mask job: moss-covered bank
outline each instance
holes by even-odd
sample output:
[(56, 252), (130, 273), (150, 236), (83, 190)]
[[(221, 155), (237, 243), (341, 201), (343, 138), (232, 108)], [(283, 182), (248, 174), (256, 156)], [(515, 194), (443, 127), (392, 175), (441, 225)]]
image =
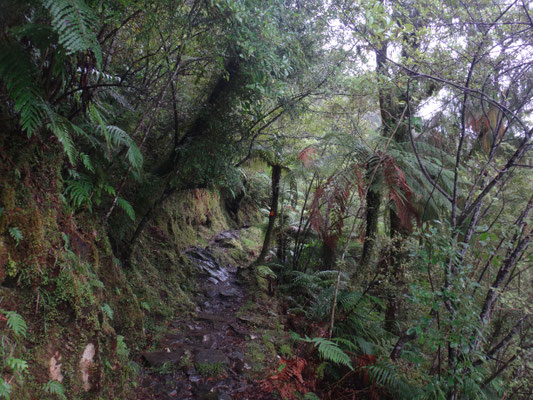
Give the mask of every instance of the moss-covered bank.
[[(212, 236), (221, 231), (235, 227), (236, 223), (225, 210), (224, 202), (218, 192), (200, 189), (177, 193), (167, 200), (134, 246), (129, 265), (125, 267), (113, 254), (107, 234), (96, 215), (85, 211), (75, 213), (65, 205), (60, 171), (48, 166), (61, 164), (55, 160), (44, 160), (33, 170), (28, 162), (16, 169), (3, 164), (0, 177), (0, 309), (18, 312), (28, 324), (27, 336), (16, 339), (4, 320), (0, 320), (1, 335), (6, 338), (1, 351), (29, 363), (26, 373), (15, 373), (4, 363), (0, 372), (5, 381), (11, 383), (11, 398), (23, 400), (57, 398), (50, 388), (50, 381), (58, 381), (69, 399), (108, 399), (135, 398), (134, 389), (136, 382), (134, 355), (148, 344), (154, 331), (177, 313), (191, 312), (190, 294), (195, 285), (195, 273), (188, 259), (183, 253), (188, 247), (205, 245)], [(235, 255), (244, 259), (242, 245)]]

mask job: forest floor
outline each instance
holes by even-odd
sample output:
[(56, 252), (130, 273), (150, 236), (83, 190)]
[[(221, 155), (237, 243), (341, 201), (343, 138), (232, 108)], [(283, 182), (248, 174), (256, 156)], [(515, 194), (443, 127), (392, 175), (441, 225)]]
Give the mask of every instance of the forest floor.
[(199, 269), (198, 289), (194, 300), (196, 304), (195, 316), (177, 317), (160, 336), (158, 343), (142, 355), (147, 366), (144, 370), (138, 399), (207, 399), (221, 400), (226, 399), (276, 399), (273, 395), (261, 389), (261, 380), (268, 376), (271, 369), (279, 365), (280, 360), (275, 347), (288, 338), (269, 300), (257, 301), (256, 293), (248, 293), (246, 288), (251, 286), (239, 275), (239, 269), (249, 267), (244, 265), (233, 265), (222, 262), (219, 256), (221, 252), (229, 252), (240, 239), (242, 230), (221, 232), (213, 238), (206, 248), (192, 247), (186, 253)]

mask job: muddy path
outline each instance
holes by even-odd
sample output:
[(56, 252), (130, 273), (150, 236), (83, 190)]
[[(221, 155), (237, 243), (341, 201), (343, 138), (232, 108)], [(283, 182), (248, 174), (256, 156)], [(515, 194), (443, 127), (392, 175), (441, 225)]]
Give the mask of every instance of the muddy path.
[(215, 256), (225, 249), (231, 249), (234, 242), (240, 240), (241, 230), (223, 232), (215, 236), (206, 248), (192, 247), (186, 253), (199, 270), (195, 317), (178, 318), (171, 323), (159, 342), (157, 348), (143, 354), (145, 365), (139, 399), (156, 399), (160, 400), (173, 399), (213, 399), (217, 400), (234, 399), (275, 399), (272, 394), (262, 392), (258, 383), (258, 376), (262, 374), (247, 353), (247, 347), (251, 341), (260, 340), (261, 335), (250, 321), (254, 319), (239, 312), (251, 297), (239, 278), (237, 266), (219, 262), (220, 258)]

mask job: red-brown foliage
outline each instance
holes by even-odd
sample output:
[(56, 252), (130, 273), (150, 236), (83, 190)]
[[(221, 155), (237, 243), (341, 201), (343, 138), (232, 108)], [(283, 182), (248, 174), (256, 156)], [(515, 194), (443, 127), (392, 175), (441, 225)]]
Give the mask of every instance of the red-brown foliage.
[(294, 359), (288, 360), (282, 358), (275, 374), (261, 381), (260, 385), (260, 389), (268, 393), (277, 392), (283, 399), (294, 400), (298, 399), (297, 394), (304, 394), (314, 390), (315, 384), (314, 378), (307, 377), (304, 379), (303, 374), (307, 364), (306, 360), (302, 358), (296, 357)]
[(395, 206), (395, 210), (404, 228), (411, 232), (412, 229), (412, 219), (415, 219), (419, 225), (419, 216), (411, 201), (412, 191), (406, 180), (405, 175), (401, 168), (397, 165), (392, 157), (386, 156), (383, 160), (383, 174), (385, 182), (389, 190), (389, 195), (390, 201), (394, 202)]

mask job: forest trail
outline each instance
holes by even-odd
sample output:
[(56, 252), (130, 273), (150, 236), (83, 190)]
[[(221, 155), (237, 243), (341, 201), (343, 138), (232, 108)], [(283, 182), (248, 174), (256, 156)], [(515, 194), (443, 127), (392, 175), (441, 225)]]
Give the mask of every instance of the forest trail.
[(239, 311), (248, 299), (248, 294), (244, 286), (239, 281), (237, 274), (239, 266), (220, 263), (213, 253), (213, 249), (231, 249), (231, 242), (240, 239), (240, 230), (223, 231), (215, 236), (206, 248), (194, 247), (188, 249), (186, 253), (199, 269), (200, 278), (195, 299), (196, 307), (196, 317), (177, 318), (169, 326), (156, 350), (143, 353), (143, 357), (150, 368), (145, 369), (139, 394), (139, 399), (156, 399), (160, 400), (175, 399), (221, 400), (232, 399), (274, 399), (271, 393), (261, 393), (258, 385), (253, 383), (250, 373), (253, 363), (247, 359), (246, 352), (247, 340), (257, 340), (261, 337), (248, 323), (247, 317), (240, 315)]

